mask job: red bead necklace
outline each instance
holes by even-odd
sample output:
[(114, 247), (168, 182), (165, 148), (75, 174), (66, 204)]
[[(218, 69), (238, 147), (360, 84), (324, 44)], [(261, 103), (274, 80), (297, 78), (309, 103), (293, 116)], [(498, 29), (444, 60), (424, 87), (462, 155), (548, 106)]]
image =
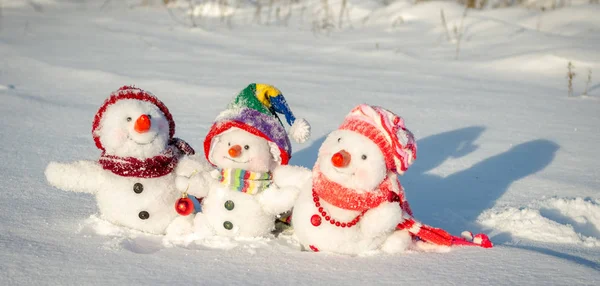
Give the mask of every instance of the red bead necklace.
[(321, 205), (320, 200), (318, 196), (313, 189), (312, 195), (313, 193), (313, 200), (314, 204), (320, 214), (314, 214), (310, 220), (312, 225), (316, 227), (321, 224), (323, 218), (331, 224), (337, 227), (341, 227), (343, 228), (348, 227), (348, 228), (352, 227), (358, 223), (367, 210), (362, 211), (359, 215), (349, 222), (339, 222), (332, 218), (327, 213)]

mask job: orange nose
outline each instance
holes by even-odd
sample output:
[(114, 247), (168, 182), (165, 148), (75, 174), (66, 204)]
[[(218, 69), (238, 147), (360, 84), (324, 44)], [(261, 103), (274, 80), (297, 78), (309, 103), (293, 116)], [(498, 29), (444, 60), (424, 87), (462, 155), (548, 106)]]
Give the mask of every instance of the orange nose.
[(148, 131), (150, 129), (151, 125), (151, 121), (149, 117), (147, 115), (143, 114), (136, 120), (134, 127), (135, 131), (136, 131), (139, 133), (144, 133)]
[(233, 158), (235, 158), (241, 155), (241, 146), (237, 145), (233, 145), (228, 151), (228, 154)]
[(333, 165), (338, 168), (342, 168), (348, 166), (348, 165), (351, 161), (351, 157), (350, 153), (346, 152), (345, 150), (341, 150), (333, 155), (331, 159)]

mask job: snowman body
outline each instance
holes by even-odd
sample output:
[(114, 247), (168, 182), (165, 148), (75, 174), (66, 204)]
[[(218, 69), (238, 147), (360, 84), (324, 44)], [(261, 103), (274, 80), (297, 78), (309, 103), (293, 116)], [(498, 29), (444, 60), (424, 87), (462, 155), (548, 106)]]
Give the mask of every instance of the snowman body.
[[(315, 207), (312, 194), (312, 189), (311, 185), (303, 187), (293, 210), (292, 223), (297, 237), (304, 249), (316, 251), (326, 251), (344, 254), (358, 254), (379, 249), (386, 239), (388, 235), (369, 236), (364, 234), (361, 230), (361, 222), (350, 228), (341, 228), (321, 218), (321, 224), (317, 226), (312, 224), (312, 217), (318, 214), (318, 208)], [(341, 209), (322, 201), (321, 206), (328, 210), (328, 214), (340, 221), (348, 223), (360, 215), (360, 211), (354, 211)]]
[[(206, 168), (197, 160), (192, 160), (176, 151), (173, 146), (168, 145), (170, 138), (170, 126), (166, 114), (154, 104), (143, 100), (123, 99), (106, 106), (102, 118), (97, 118), (99, 126), (94, 132), (97, 143), (105, 152), (99, 161), (81, 161), (70, 163), (51, 162), (46, 168), (45, 175), (51, 185), (64, 190), (94, 194), (96, 198), (99, 212), (102, 218), (114, 224), (153, 234), (163, 234), (170, 223), (177, 215), (172, 204), (180, 195), (175, 186), (175, 178), (177, 174), (189, 172), (194, 169), (202, 169)], [(176, 159), (167, 165), (145, 165), (129, 169), (125, 167), (128, 161), (145, 162), (144, 160), (158, 156), (167, 156), (163, 154), (170, 154)], [(100, 163), (104, 157), (115, 168), (110, 168)], [(134, 88), (133, 92), (143, 92)]]
[(171, 204), (180, 196), (173, 184), (175, 175), (173, 173), (157, 178), (147, 178), (125, 177), (116, 175), (109, 171), (102, 170), (101, 176), (107, 179), (101, 184), (96, 192), (97, 205), (103, 219), (111, 222), (120, 225), (150, 233), (158, 234), (163, 233), (166, 228), (177, 214)]
[(80, 161), (68, 164), (50, 162), (46, 170), (46, 177), (51, 184), (59, 188), (72, 191), (89, 193), (95, 195), (100, 216), (111, 223), (154, 234), (163, 234), (170, 223), (177, 215), (172, 203), (180, 197), (180, 193), (175, 186), (175, 178), (177, 173), (185, 170), (203, 168), (205, 167), (189, 159), (179, 164), (181, 168), (177, 168), (172, 172), (164, 176), (153, 178), (131, 177), (120, 176), (102, 168), (97, 162), (89, 161)]
[(197, 215), (196, 221), (197, 227), (209, 227), (217, 236), (232, 237), (258, 237), (268, 235), (273, 229), (276, 216), (265, 212), (255, 196), (229, 189), (215, 182), (211, 188), (207, 196), (203, 201), (203, 212)]
[[(278, 149), (273, 143), (238, 128), (233, 128), (212, 139), (210, 153), (207, 157), (218, 168), (208, 175), (190, 178), (189, 193), (202, 199), (202, 211), (196, 214), (194, 221), (195, 232), (201, 237), (213, 235), (227, 237), (259, 237), (269, 235), (275, 226), (275, 221), (278, 215), (291, 209), (300, 190), (295, 186), (280, 184), (278, 168), (280, 160), (274, 151)], [(252, 191), (243, 190), (242, 186), (251, 186), (253, 183), (247, 181), (229, 185), (223, 183), (223, 177), (221, 171), (225, 169), (243, 170), (243, 172), (253, 172), (262, 174), (269, 173), (271, 179), (264, 182), (264, 188)], [(284, 172), (281, 177), (285, 176)]]
[(375, 190), (385, 178), (386, 170), (383, 155), (375, 144), (362, 135), (346, 130), (337, 130), (330, 134), (320, 148), (316, 166), (312, 176), (301, 184), (301, 192), (294, 206), (292, 218), (292, 223), (297, 239), (305, 249), (315, 251), (322, 251), (354, 255), (377, 250), (396, 252), (406, 249), (411, 243), (411, 237), (407, 231), (396, 231), (396, 227), (402, 220), (403, 213), (398, 203), (385, 201), (366, 209), (355, 209), (350, 207), (354, 202), (346, 201), (349, 207), (344, 207), (340, 202), (332, 203), (316, 193), (329, 191), (327, 184), (317, 184), (315, 177), (318, 172), (324, 178), (346, 188), (348, 193), (340, 192), (339, 199), (344, 196), (363, 195)]

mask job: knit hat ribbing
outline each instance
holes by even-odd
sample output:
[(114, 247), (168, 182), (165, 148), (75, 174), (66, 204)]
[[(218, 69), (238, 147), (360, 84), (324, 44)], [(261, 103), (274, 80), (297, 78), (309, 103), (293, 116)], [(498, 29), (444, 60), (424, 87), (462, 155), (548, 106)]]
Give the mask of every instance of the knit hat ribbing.
[(353, 109), (346, 117), (339, 129), (353, 131), (365, 136), (374, 142), (379, 148), (383, 154), (386, 161), (386, 166), (388, 170), (396, 172), (400, 174), (404, 173), (416, 158), (417, 147), (413, 135), (405, 126), (402, 118), (387, 110), (380, 107), (361, 104)]
[(92, 134), (96, 145), (98, 149), (105, 151), (104, 146), (103, 146), (97, 133), (102, 117), (109, 106), (116, 103), (117, 101), (127, 99), (140, 100), (152, 103), (159, 108), (164, 115), (169, 125), (169, 139), (173, 138), (175, 131), (175, 123), (171, 114), (166, 106), (155, 96), (151, 93), (132, 86), (123, 86), (116, 91), (112, 92), (110, 96), (106, 99), (95, 115), (92, 128)]

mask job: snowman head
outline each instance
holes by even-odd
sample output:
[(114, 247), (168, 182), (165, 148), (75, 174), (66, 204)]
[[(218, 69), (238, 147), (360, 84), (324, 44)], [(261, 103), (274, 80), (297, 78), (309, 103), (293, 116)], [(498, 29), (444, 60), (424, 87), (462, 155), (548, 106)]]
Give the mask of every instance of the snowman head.
[(168, 109), (151, 94), (136, 88), (123, 87), (109, 97), (96, 115), (94, 122), (93, 133), (96, 145), (108, 155), (112, 155), (120, 157), (131, 157), (143, 159), (159, 155), (166, 147), (174, 132), (174, 123)]
[(381, 183), (387, 174), (386, 163), (383, 154), (377, 145), (368, 138), (358, 133), (347, 130), (336, 130), (329, 135), (321, 146), (317, 160), (320, 170), (328, 179), (341, 185), (347, 188), (359, 190), (373, 190)]
[(254, 172), (267, 172), (272, 170), (278, 165), (281, 160), (279, 157), (279, 148), (273, 143), (265, 139), (233, 126), (232, 128), (212, 138), (212, 145), (208, 155), (209, 161), (219, 168), (243, 169)]
[(317, 162), (322, 173), (329, 179), (347, 188), (362, 190), (371, 190), (377, 187), (389, 173), (403, 174), (416, 158), (416, 143), (411, 132), (406, 129), (402, 118), (387, 110), (380, 107), (361, 104), (353, 109), (346, 117), (339, 129), (331, 133), (322, 145)]

